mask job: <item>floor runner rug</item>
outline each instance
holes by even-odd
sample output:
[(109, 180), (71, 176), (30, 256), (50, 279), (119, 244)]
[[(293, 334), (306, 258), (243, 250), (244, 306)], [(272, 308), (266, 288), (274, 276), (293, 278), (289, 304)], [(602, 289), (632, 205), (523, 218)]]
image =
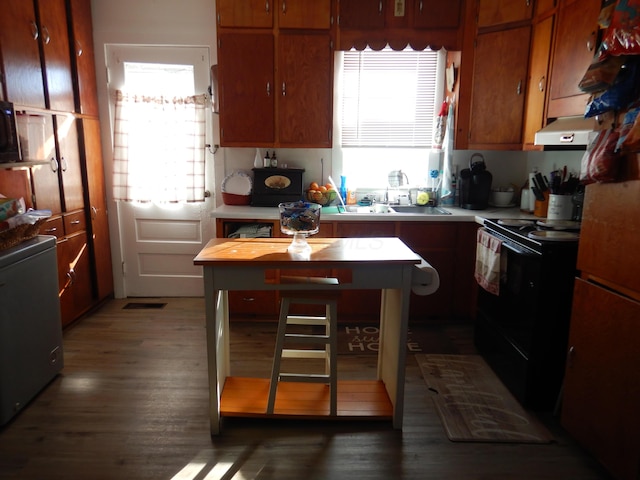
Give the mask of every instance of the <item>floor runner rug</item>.
[[(379, 326), (371, 324), (338, 324), (338, 354), (378, 354), (379, 348)], [(410, 327), (407, 336), (407, 353), (411, 354), (428, 353), (457, 353), (451, 341), (441, 329), (419, 325), (414, 327)]]
[(526, 411), (503, 384), (480, 355), (417, 354), (415, 356), (427, 386), (432, 393), (432, 398), (449, 439), (456, 442), (529, 443), (549, 443), (553, 441), (553, 437), (543, 424), (532, 414)]

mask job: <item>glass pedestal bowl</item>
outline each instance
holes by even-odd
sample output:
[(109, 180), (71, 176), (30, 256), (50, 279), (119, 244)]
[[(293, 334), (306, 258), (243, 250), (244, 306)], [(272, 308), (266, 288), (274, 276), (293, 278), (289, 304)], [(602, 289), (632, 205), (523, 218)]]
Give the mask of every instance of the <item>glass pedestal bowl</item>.
[(303, 201), (297, 201), (299, 202), (279, 203), (280, 223), (280, 228), (282, 233), (293, 236), (292, 242), (287, 249), (289, 253), (302, 257), (310, 257), (311, 249), (306, 240), (307, 236), (319, 233), (321, 205)]

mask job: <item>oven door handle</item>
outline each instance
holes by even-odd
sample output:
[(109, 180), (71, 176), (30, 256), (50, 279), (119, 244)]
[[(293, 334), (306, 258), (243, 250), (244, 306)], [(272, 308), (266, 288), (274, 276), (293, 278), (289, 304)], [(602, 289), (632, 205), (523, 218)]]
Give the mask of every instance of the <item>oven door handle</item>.
[(489, 232), (489, 235), (494, 237), (501, 241), (502, 245), (503, 246), (516, 254), (524, 256), (528, 256), (533, 257), (537, 255), (536, 253), (530, 250), (520, 246), (506, 238), (501, 235), (497, 234), (494, 232)]

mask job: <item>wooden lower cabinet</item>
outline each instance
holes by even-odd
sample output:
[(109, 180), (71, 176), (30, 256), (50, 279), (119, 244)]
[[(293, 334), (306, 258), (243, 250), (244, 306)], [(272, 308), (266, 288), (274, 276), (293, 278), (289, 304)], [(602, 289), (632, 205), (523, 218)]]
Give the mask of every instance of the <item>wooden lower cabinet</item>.
[[(440, 289), (430, 296), (411, 295), (410, 318), (414, 321), (435, 321), (473, 318), (475, 307), (476, 284), (473, 275), (475, 260), (475, 240), (476, 224), (467, 222), (413, 222), (391, 221), (322, 221), (319, 237), (358, 237), (362, 238), (381, 237), (399, 237), (410, 247), (437, 269), (440, 277)], [(231, 319), (276, 319), (279, 307), (279, 296), (277, 291), (241, 291), (229, 293)], [(340, 321), (355, 322), (370, 322), (379, 319), (381, 292), (368, 290), (344, 290), (338, 305)], [(247, 223), (272, 224), (272, 237), (282, 237), (278, 222), (273, 220), (217, 219), (217, 237), (227, 237), (241, 225)], [(275, 272), (274, 275), (306, 275), (310, 272), (300, 271)], [(321, 272), (327, 276), (339, 276), (341, 272)]]
[(59, 279), (59, 291), (62, 325), (64, 327), (72, 322), (88, 310), (93, 305), (92, 284), (89, 251), (86, 231), (67, 236), (57, 242), (58, 271)]
[(612, 473), (614, 478), (622, 480), (637, 480), (640, 476), (640, 374), (640, 350), (637, 343), (640, 338), (640, 302), (634, 300), (578, 278), (575, 285), (561, 419), (562, 426), (586, 449), (591, 453)]

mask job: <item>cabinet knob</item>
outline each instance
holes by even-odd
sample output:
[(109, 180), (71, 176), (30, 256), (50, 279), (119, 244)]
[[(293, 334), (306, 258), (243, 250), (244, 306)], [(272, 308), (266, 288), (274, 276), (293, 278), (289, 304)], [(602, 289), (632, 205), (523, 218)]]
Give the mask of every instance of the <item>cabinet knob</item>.
[(270, 97), (271, 91), (270, 82), (267, 82), (266, 85), (266, 91), (267, 97)]
[(72, 268), (71, 267), (67, 273), (67, 276), (69, 280), (69, 285), (74, 285), (76, 279), (76, 275), (74, 269)]
[(282, 87), (282, 96), (286, 96), (286, 84), (283, 80)]
[(539, 81), (538, 86), (538, 88), (540, 92), (543, 92), (545, 88), (546, 80), (545, 76), (542, 76)]

